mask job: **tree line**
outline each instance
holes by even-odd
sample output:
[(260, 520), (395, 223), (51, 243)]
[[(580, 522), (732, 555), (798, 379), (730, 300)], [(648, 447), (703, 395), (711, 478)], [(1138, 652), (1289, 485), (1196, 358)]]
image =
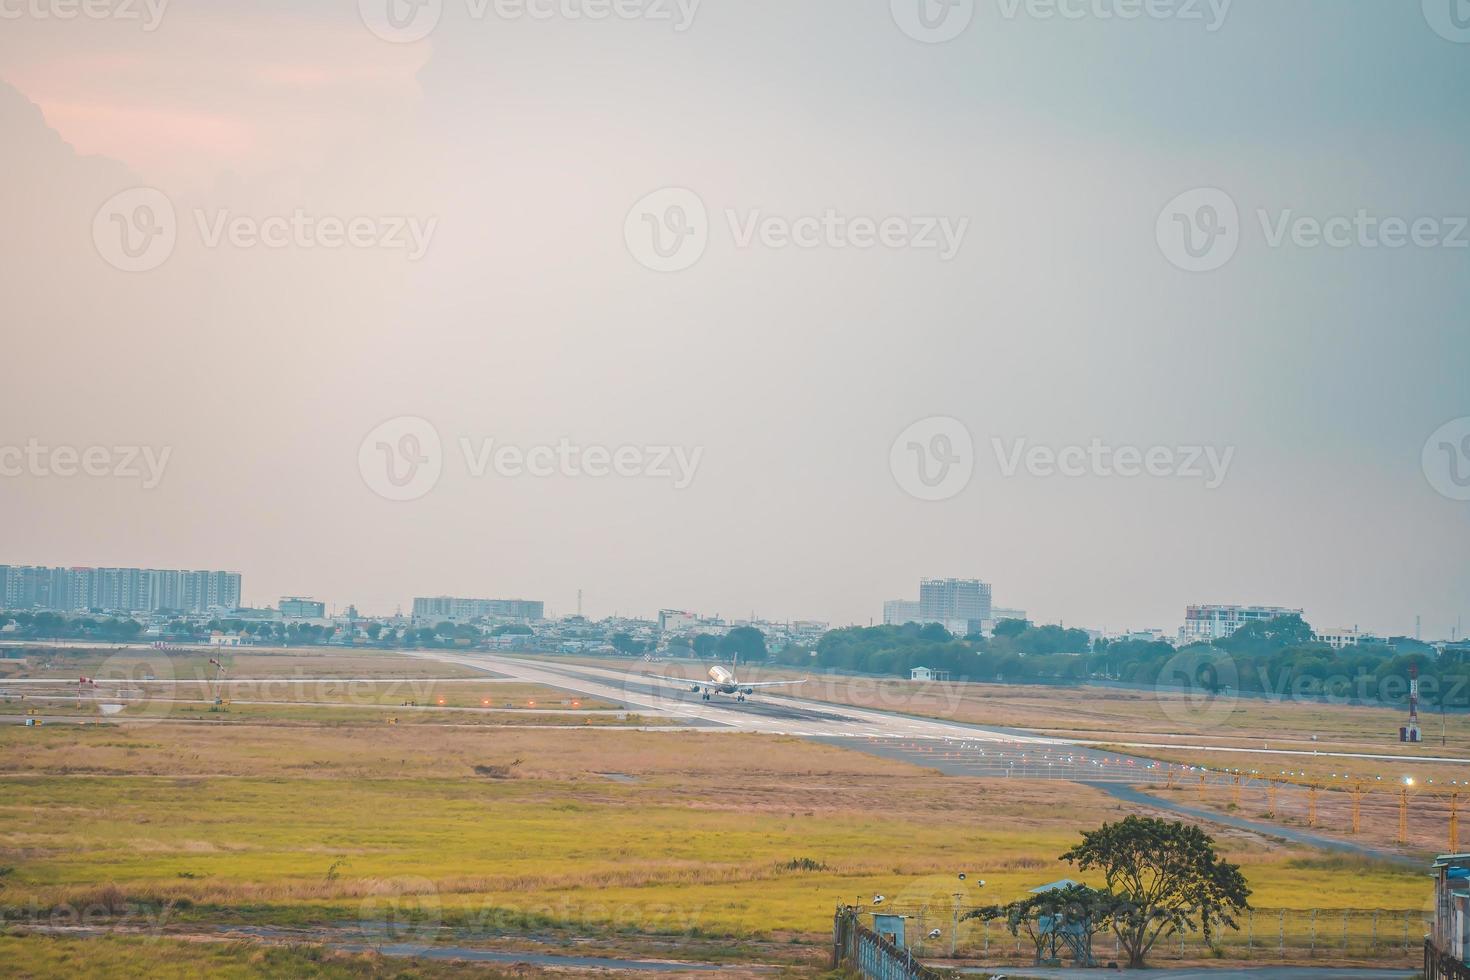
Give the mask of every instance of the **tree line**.
[(1434, 647), (1404, 636), (1337, 649), (1314, 639), (1314, 630), (1300, 615), (1292, 614), (1245, 625), (1225, 639), (1177, 648), (1168, 642), (1130, 639), (1092, 641), (1087, 631), (1015, 620), (1000, 621), (992, 636), (955, 637), (938, 624), (844, 628), (828, 632), (815, 646), (791, 646), (773, 654), (773, 662), (794, 668), (905, 677), (915, 666), (947, 671), (958, 681), (1079, 685), (1103, 680), (1147, 687), (1170, 686), (1286, 698), (1401, 704), (1407, 697), (1411, 667), (1419, 673), (1421, 706), (1470, 707), (1470, 647), (1461, 644), (1440, 655)]

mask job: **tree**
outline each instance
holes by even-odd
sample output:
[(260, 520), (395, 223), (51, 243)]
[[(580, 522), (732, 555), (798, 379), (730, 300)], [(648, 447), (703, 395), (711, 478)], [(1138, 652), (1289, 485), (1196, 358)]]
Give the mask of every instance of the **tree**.
[(1111, 926), (1127, 954), (1129, 968), (1142, 968), (1149, 951), (1160, 938), (1199, 927), (1208, 943), (1215, 923), (1236, 929), (1235, 914), (1248, 908), (1247, 901), (1250, 891), (1238, 867), (1219, 858), (1213, 839), (1197, 827), (1153, 818), (1129, 816), (1123, 820), (1083, 834), (1083, 840), (1061, 857), (1084, 871), (1095, 869), (1102, 870), (1109, 890), (1119, 903), (1111, 914)]
[(1035, 963), (1040, 966), (1044, 959), (1055, 958), (1062, 947), (1072, 948), (1081, 966), (1092, 966), (1092, 938), (1107, 922), (1118, 904), (1115, 896), (1079, 883), (1034, 894), (1005, 906), (993, 905), (966, 913), (965, 918), (979, 918), (986, 921), (1002, 918), (1011, 934), (1018, 937), (1023, 931), (1035, 948)]
[(923, 641), (930, 642), (945, 643), (951, 641), (954, 637), (941, 623), (929, 623), (919, 627), (918, 638)]
[(1027, 620), (1021, 619), (1002, 619), (995, 626), (993, 632), (996, 637), (1015, 637), (1020, 635), (1030, 628), (1031, 624)]
[(608, 639), (616, 651), (625, 655), (633, 655), (643, 651), (643, 644), (636, 640), (629, 634), (625, 632), (618, 632), (611, 635)]
[(720, 638), (710, 634), (700, 633), (693, 637), (693, 649), (696, 656), (701, 658), (710, 659), (715, 659), (719, 655)]
[(767, 658), (766, 640), (764, 634), (754, 627), (743, 626), (732, 629), (720, 640), (719, 651), (722, 656), (732, 661), (741, 660), (748, 662), (763, 661)]

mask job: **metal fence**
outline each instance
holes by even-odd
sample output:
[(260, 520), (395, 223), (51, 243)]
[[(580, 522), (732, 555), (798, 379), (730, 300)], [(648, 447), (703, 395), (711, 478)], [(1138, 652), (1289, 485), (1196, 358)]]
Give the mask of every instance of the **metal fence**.
[[(1199, 931), (1165, 937), (1156, 944), (1148, 957), (1152, 964), (1220, 958), (1271, 962), (1350, 959), (1410, 964), (1416, 963), (1431, 925), (1432, 913), (1419, 910), (1253, 909), (1239, 916), (1239, 928), (1215, 930), (1208, 943)], [(1035, 957), (1035, 947), (1024, 933), (1014, 937), (1003, 922), (964, 918), (967, 908), (884, 906), (884, 914), (904, 915), (909, 921), (910, 952), (914, 958), (932, 960), (952, 957), (989, 963), (1031, 964)], [(1105, 930), (1094, 937), (1093, 954), (1098, 962), (1121, 961), (1123, 954), (1115, 935)]]
[(1426, 939), (1424, 946), (1424, 960), (1423, 975), (1426, 980), (1470, 980), (1470, 968), (1453, 956), (1437, 949), (1431, 940)]
[(920, 962), (914, 950), (900, 948), (861, 924), (858, 913), (855, 909), (844, 907), (838, 909), (834, 918), (833, 969), (847, 967), (869, 980), (940, 980), (940, 973), (926, 967)]

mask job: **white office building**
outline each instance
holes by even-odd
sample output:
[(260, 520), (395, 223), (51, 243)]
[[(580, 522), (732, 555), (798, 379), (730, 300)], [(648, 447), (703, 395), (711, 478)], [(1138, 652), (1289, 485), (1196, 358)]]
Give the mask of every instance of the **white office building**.
[(1188, 605), (1184, 624), (1179, 634), (1182, 643), (1219, 640), (1228, 637), (1241, 627), (1254, 622), (1262, 622), (1286, 615), (1303, 615), (1303, 609), (1295, 608), (1262, 606), (1216, 605)]

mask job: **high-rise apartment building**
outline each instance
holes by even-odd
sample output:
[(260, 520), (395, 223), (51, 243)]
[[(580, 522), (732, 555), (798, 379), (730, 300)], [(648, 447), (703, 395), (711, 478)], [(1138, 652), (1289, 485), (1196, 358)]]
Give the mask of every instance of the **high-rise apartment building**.
[(172, 611), (202, 613), (216, 609), (228, 611), (240, 607), (242, 577), (238, 572), (79, 567), (63, 568), (0, 565), (0, 601), (5, 608), (74, 612), (95, 609), (119, 612), (145, 612)]
[(990, 585), (975, 579), (925, 579), (920, 582), (920, 619), (927, 622), (962, 621), (973, 623), (976, 630), (982, 622), (991, 620), (992, 597)]
[(959, 636), (979, 632), (992, 617), (992, 590), (990, 584), (974, 579), (923, 579), (920, 584), (920, 596), (918, 601), (895, 599), (884, 603), (884, 625), (901, 625), (912, 622), (924, 624), (937, 623)]

